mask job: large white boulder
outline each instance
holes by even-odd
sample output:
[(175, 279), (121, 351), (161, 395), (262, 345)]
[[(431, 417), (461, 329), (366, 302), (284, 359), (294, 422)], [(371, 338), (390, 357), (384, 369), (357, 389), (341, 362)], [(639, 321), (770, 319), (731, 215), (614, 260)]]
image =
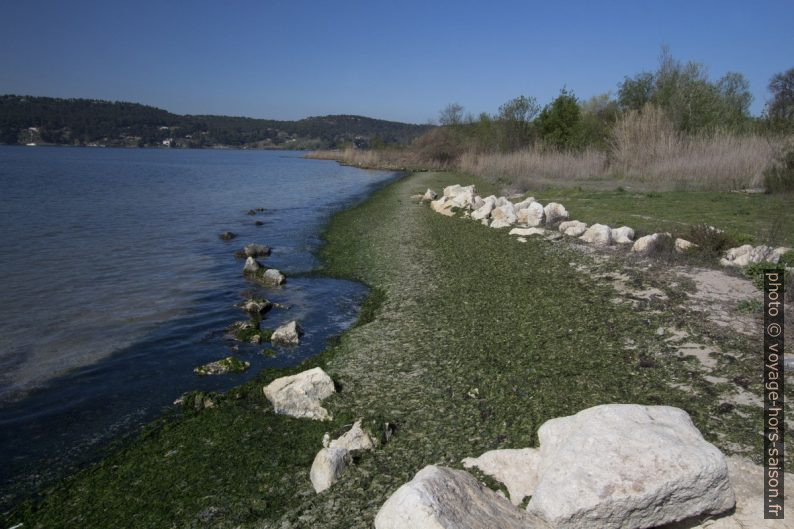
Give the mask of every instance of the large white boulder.
[(273, 268), (269, 268), (264, 271), (264, 273), (258, 274), (256, 277), (258, 281), (264, 284), (272, 286), (277, 286), (281, 285), (285, 282), (286, 278), (284, 274), (277, 269)]
[(517, 219), (518, 223), (530, 226), (537, 226), (541, 224), (545, 217), (544, 207), (538, 202), (534, 201), (525, 207), (524, 207), (517, 212)]
[[(785, 487), (784, 500), (784, 519), (764, 519), (764, 486), (763, 467), (737, 456), (727, 458), (729, 478), (736, 495), (736, 504), (735, 511), (729, 515), (717, 518), (707, 518), (702, 521), (702, 525), (693, 525), (688, 521), (678, 525), (671, 526), (667, 529), (794, 529), (794, 494), (789, 487)], [(794, 474), (785, 473), (785, 482), (790, 483), (794, 482)]]
[(502, 449), (489, 451), (476, 458), (465, 458), (462, 462), (465, 468), (476, 467), (484, 473), (492, 477), (505, 485), (508, 491), (511, 502), (515, 505), (519, 505), (526, 496), (530, 496), (537, 486), (537, 469), (540, 463), (538, 450), (530, 448), (523, 449)]
[(572, 416), (548, 420), (538, 430), (540, 463), (537, 468), (538, 484), (527, 507), (528, 511), (542, 517), (554, 527), (560, 529), (595, 527), (608, 529), (653, 527), (678, 521), (697, 515), (715, 515), (730, 510), (735, 504), (734, 494), (729, 482), (725, 457), (716, 447), (705, 441), (685, 411), (673, 407), (624, 404), (608, 404), (587, 409)]
[(588, 228), (579, 238), (583, 241), (599, 246), (608, 246), (611, 242), (611, 230), (608, 226), (600, 224), (594, 224)]
[(766, 261), (777, 263), (783, 252), (779, 252), (775, 249), (765, 245), (753, 246), (749, 244), (727, 250), (725, 257), (719, 262), (724, 266), (728, 266), (745, 267), (754, 264)]
[(553, 225), (561, 221), (566, 220), (569, 216), (567, 211), (563, 205), (555, 202), (551, 202), (545, 206), (544, 210), (545, 216), (545, 222), (549, 225)]
[(327, 489), (338, 480), (344, 470), (352, 461), (350, 453), (347, 449), (330, 447), (321, 449), (317, 454), (313, 462), (310, 472), (310, 479), (314, 489), (318, 493), (322, 492)]
[(299, 324), (293, 320), (277, 328), (271, 335), (271, 341), (273, 344), (290, 345), (298, 345), (300, 341), (300, 337), (303, 333), (303, 332)]
[(545, 234), (545, 229), (534, 227), (529, 228), (514, 228), (508, 233), (511, 235), (516, 235), (524, 237), (528, 236), (537, 235), (541, 236)]
[(375, 519), (375, 529), (539, 529), (548, 527), (542, 520), (513, 506), (508, 500), (483, 486), (472, 476), (464, 471), (429, 465), (418, 472), (412, 480), (398, 488), (381, 507)]
[(585, 233), (588, 227), (586, 223), (576, 220), (569, 221), (565, 221), (560, 223), (558, 227), (559, 232), (565, 235), (572, 237), (578, 237)]
[(611, 229), (611, 237), (612, 241), (618, 244), (632, 244), (634, 237), (634, 231), (631, 227), (623, 226), (619, 228), (615, 228)]
[(275, 413), (301, 418), (308, 418), (316, 420), (330, 420), (331, 416), (327, 410), (321, 406), (321, 401), (336, 392), (332, 380), (321, 368), (317, 367), (295, 375), (278, 378), (263, 388), (264, 394), (274, 407)]

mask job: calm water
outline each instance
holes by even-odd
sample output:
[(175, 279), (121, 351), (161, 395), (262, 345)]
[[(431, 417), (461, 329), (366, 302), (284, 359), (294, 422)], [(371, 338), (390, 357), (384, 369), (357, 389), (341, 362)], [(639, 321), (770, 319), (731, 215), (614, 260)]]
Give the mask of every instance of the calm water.
[[(304, 275), (319, 266), (314, 254), (321, 244), (319, 234), (331, 214), (361, 198), (395, 174), (342, 167), (332, 162), (308, 160), (289, 152), (85, 149), (0, 147), (0, 448), (0, 496), (18, 493), (86, 458), (111, 437), (128, 432), (158, 414), (179, 395), (189, 389), (224, 389), (248, 379), (264, 367), (290, 365), (322, 350), (327, 339), (350, 326), (367, 291), (358, 283)], [(246, 289), (254, 289), (267, 298), (291, 308), (271, 311), (264, 325), (272, 328), (291, 319), (299, 320), (307, 333), (298, 347), (281, 349), (274, 359), (259, 354), (260, 347), (244, 345), (236, 355), (253, 365), (245, 374), (198, 378), (191, 371), (197, 365), (227, 356), (232, 345), (221, 332), (227, 325), (246, 316), (236, 307)], [(264, 262), (287, 273), (287, 285), (277, 289), (261, 289), (243, 279), (234, 251), (249, 242), (265, 243), (275, 250)], [(217, 235), (226, 229), (238, 233), (237, 240), (222, 242)], [(249, 217), (247, 210), (262, 207), (265, 211)]]

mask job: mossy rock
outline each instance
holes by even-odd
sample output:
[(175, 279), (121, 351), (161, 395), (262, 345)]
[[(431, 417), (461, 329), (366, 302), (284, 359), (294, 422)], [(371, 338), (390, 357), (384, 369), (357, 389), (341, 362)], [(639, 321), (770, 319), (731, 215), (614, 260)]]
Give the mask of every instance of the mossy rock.
[(204, 376), (209, 375), (217, 375), (242, 372), (251, 367), (249, 362), (240, 360), (232, 356), (224, 358), (224, 359), (202, 365), (195, 368), (194, 373)]

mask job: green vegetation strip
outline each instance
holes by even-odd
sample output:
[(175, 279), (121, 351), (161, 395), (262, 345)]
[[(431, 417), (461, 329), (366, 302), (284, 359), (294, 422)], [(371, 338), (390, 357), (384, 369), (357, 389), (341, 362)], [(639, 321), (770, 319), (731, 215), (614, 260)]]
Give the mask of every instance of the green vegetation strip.
[[(757, 444), (760, 419), (720, 412), (717, 393), (695, 397), (670, 386), (670, 381), (695, 376), (689, 361), (662, 354), (667, 346), (655, 331), (660, 322), (614, 301), (615, 291), (570, 267), (591, 258), (564, 245), (533, 239), (522, 245), (504, 231), (438, 215), (409, 196), (462, 181), (458, 174), (418, 173), (385, 187), (364, 204), (336, 216), (327, 231), (323, 258), (331, 275), (357, 279), (373, 287), (358, 324), (322, 353), (294, 370), (266, 370), (254, 381), (227, 393), (188, 400), (202, 403), (151, 425), (140, 437), (113, 450), (109, 457), (28, 501), (0, 519), (5, 527), (22, 522), (25, 527), (280, 527), (369, 527), (384, 499), (425, 465), (435, 463), (460, 467), (460, 460), (494, 448), (536, 446), (536, 430), (544, 421), (602, 403), (619, 402), (674, 405), (687, 410), (707, 438), (725, 449), (729, 442)], [(271, 379), (318, 365), (324, 367), (338, 384), (339, 393), (324, 402), (335, 417), (329, 424), (274, 415), (260, 388)], [(356, 456), (355, 463), (329, 491), (315, 495), (307, 474), (325, 431), (338, 436), (358, 417), (365, 417), (365, 426), (377, 434), (386, 421), (396, 428), (390, 440), (372, 452)], [(486, 182), (474, 180), (482, 193), (496, 192)], [(633, 340), (634, 348), (626, 348), (626, 338)]]
[(620, 188), (613, 191), (595, 191), (572, 188), (568, 189), (552, 189), (527, 193), (544, 203), (551, 201), (561, 202), (568, 210), (573, 218), (590, 224), (599, 223), (615, 227), (626, 225), (638, 231), (640, 235), (661, 231), (684, 237), (692, 227), (701, 224), (708, 224), (724, 230), (733, 237), (737, 244), (764, 244), (794, 246), (794, 200), (791, 195), (778, 194), (695, 191), (639, 192)]

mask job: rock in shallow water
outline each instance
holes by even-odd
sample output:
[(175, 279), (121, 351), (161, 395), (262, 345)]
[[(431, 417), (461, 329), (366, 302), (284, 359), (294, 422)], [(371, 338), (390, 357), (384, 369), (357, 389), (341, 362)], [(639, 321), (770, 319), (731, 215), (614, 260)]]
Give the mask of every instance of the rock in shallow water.
[(271, 252), (271, 248), (268, 246), (260, 244), (251, 243), (244, 246), (243, 252), (246, 257), (264, 257), (269, 256)]
[(317, 367), (292, 376), (282, 377), (274, 380), (263, 389), (265, 395), (274, 407), (275, 413), (301, 418), (307, 418), (317, 420), (330, 420), (331, 416), (327, 410), (320, 405), (322, 400), (335, 393), (333, 381), (321, 368)]
[(272, 334), (270, 338), (271, 342), (275, 344), (288, 345), (299, 345), (300, 337), (303, 333), (302, 329), (296, 321), (292, 321), (277, 328)]
[(194, 369), (194, 373), (204, 376), (209, 375), (217, 375), (226, 374), (232, 372), (240, 372), (244, 371), (250, 367), (250, 363), (246, 361), (242, 361), (232, 356), (197, 367)]

